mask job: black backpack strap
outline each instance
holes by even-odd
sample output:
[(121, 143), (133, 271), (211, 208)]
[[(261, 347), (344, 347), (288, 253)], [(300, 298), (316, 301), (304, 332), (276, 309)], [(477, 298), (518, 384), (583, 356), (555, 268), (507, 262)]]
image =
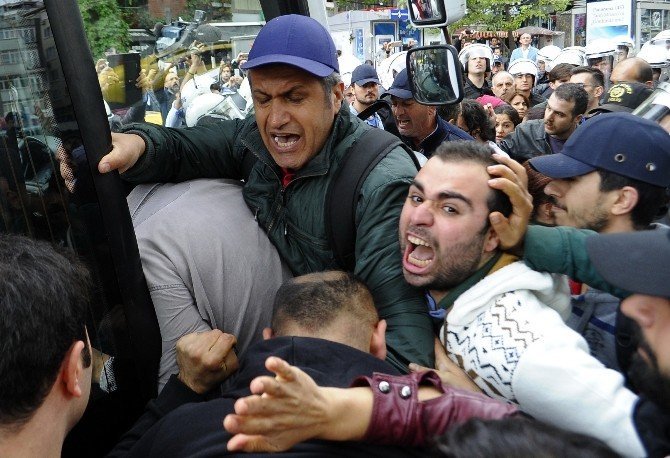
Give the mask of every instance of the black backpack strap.
[(369, 174), (380, 161), (393, 149), (400, 146), (404, 148), (413, 161), (418, 171), (420, 166), (413, 151), (393, 135), (381, 129), (373, 128), (363, 133), (349, 148), (342, 159), (340, 165), (336, 170), (326, 193), (325, 222), (329, 240), (336, 260), (339, 266), (346, 271), (353, 272), (355, 265), (355, 251), (356, 233), (355, 218), (359, 195), (363, 184)]

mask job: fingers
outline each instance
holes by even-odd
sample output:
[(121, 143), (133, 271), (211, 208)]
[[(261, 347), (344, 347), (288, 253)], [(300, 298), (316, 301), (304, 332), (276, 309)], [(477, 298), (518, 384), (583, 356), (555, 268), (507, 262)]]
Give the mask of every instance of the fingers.
[(103, 157), (98, 164), (98, 169), (100, 173), (107, 173), (114, 170), (118, 170), (122, 173), (126, 171), (133, 166), (144, 152), (145, 148), (144, 140), (140, 136), (133, 134), (112, 133), (112, 151)]
[(417, 372), (423, 372), (432, 370), (434, 369), (426, 367), (415, 363), (410, 363), (409, 366), (410, 372), (416, 373)]

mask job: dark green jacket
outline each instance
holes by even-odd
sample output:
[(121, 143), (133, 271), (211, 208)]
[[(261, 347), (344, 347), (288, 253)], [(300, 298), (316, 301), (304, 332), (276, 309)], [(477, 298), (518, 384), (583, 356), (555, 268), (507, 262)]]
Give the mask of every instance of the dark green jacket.
[[(287, 264), (296, 275), (338, 268), (329, 245), (324, 219), (325, 195), (334, 172), (347, 149), (369, 127), (352, 115), (345, 105), (336, 116), (333, 129), (322, 150), (297, 172), (294, 179), (283, 189), (281, 182), (281, 172), (264, 145), (254, 118), (250, 116), (244, 120), (224, 121), (215, 125), (178, 129), (169, 129), (147, 124), (129, 126), (126, 130), (141, 134), (147, 144), (147, 149), (138, 163), (124, 174), (124, 179), (134, 182), (180, 181), (203, 177), (222, 177), (243, 179), (242, 161), (245, 154), (253, 154), (257, 159), (243, 191), (245, 201)], [(381, 318), (388, 320), (387, 341), (390, 361), (397, 365), (415, 362), (430, 366), (433, 360), (433, 331), (422, 294), (404, 281), (398, 239), (398, 222), (409, 184), (417, 171), (406, 152), (399, 147), (390, 152), (371, 172), (363, 185), (356, 216), (357, 229), (355, 274), (366, 283), (372, 292)]]

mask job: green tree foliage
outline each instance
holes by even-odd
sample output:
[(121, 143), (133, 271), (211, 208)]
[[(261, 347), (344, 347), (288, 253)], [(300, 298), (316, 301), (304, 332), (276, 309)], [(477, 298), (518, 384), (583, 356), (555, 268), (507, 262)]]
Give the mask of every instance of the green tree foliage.
[(467, 15), (451, 27), (456, 28), (465, 25), (480, 25), (485, 26), (487, 30), (512, 31), (521, 27), (526, 20), (537, 18), (545, 18), (555, 11), (564, 11), (571, 0), (519, 0), (515, 1), (505, 0), (467, 0)]
[(129, 25), (124, 21), (122, 13), (117, 0), (78, 0), (86, 34), (92, 54), (96, 58), (103, 56), (105, 51), (110, 48), (114, 48), (119, 52), (123, 52), (127, 51), (129, 43)]

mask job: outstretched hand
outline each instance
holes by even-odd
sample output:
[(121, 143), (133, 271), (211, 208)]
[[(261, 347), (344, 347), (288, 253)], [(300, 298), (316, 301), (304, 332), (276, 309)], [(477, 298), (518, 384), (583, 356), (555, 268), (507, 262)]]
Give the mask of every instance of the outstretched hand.
[(275, 377), (263, 376), (255, 378), (250, 385), (253, 395), (236, 400), (235, 413), (226, 416), (223, 423), (225, 429), (234, 435), (228, 443), (228, 450), (235, 451), (257, 452), (262, 451), (276, 452), (283, 451), (302, 441), (318, 436), (324, 428), (332, 411), (324, 394), (327, 389), (318, 387), (314, 381), (306, 373), (277, 357), (269, 357), (266, 361), (266, 368), (277, 375)]
[(500, 248), (507, 251), (512, 251), (518, 254), (522, 251), (523, 240), (533, 208), (532, 197), (528, 191), (528, 180), (526, 172), (523, 166), (509, 157), (496, 154), (492, 155), (500, 164), (488, 167), (488, 173), (495, 177), (489, 180), (489, 187), (503, 191), (509, 198), (512, 205), (512, 212), (507, 218), (501, 212), (493, 212), (489, 215), (489, 219), (500, 240)]

